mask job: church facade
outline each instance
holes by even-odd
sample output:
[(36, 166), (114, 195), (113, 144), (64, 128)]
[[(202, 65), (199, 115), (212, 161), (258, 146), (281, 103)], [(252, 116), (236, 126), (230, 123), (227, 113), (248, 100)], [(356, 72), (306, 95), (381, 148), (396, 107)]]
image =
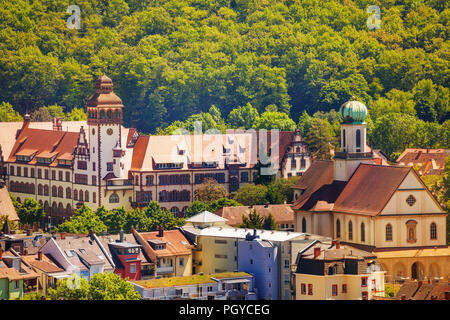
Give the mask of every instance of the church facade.
[(366, 126), (364, 122), (367, 112), (366, 107), (360, 102), (352, 100), (342, 105), (340, 112), (343, 122), (341, 126), (341, 152), (337, 152), (333, 161), (315, 161), (294, 187), (294, 202), (293, 206), (296, 216), (296, 231), (328, 236), (341, 241), (374, 253), (387, 273), (386, 277), (387, 281), (414, 279), (447, 279), (450, 275), (450, 250), (446, 244), (446, 214), (412, 167), (377, 165), (372, 153), (366, 149)]
[(263, 150), (273, 169), (270, 173), (280, 177), (300, 175), (308, 169), (311, 162), (311, 155), (298, 130), (291, 132), (251, 132), (235, 131), (225, 134), (184, 134), (168, 136), (149, 136), (139, 134), (136, 129), (123, 127), (123, 113), (126, 109), (121, 100), (114, 92), (112, 80), (104, 75), (97, 80), (95, 93), (88, 98), (86, 105), (87, 121), (63, 123), (56, 119), (51, 123), (34, 123), (26, 115), (23, 123), (0, 123), (1, 131), (5, 134), (0, 139), (0, 146), (4, 159), (0, 164), (9, 191), (21, 201), (31, 197), (44, 206), (48, 224), (58, 224), (70, 217), (75, 209), (84, 203), (93, 209), (104, 205), (107, 209), (145, 207), (152, 199), (176, 215), (181, 216), (193, 200), (196, 188), (207, 178), (213, 178), (233, 194), (241, 185), (252, 183), (257, 175), (268, 168), (262, 168), (260, 154)]

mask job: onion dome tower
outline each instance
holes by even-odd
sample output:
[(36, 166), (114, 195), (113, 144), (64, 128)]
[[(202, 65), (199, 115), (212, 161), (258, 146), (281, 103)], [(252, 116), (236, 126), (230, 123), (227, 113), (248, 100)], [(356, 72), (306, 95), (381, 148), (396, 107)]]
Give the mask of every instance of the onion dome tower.
[(339, 112), (341, 119), (341, 135), (340, 140), (341, 152), (335, 152), (335, 180), (347, 181), (350, 176), (361, 162), (368, 163), (373, 163), (373, 156), (372, 151), (369, 151), (366, 142), (366, 123), (364, 122), (368, 113), (367, 107), (361, 102), (356, 100), (356, 99), (353, 95), (350, 100), (341, 105)]

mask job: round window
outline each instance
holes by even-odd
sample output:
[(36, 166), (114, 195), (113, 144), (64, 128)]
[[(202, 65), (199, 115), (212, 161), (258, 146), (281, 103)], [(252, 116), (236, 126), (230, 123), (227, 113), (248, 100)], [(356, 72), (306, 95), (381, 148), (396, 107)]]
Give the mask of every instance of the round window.
[(108, 135), (112, 135), (113, 131), (110, 127), (108, 130), (107, 128), (107, 133)]
[(406, 198), (406, 202), (407, 202), (409, 206), (413, 206), (415, 204), (416, 200), (414, 196), (413, 195), (409, 195), (407, 199)]

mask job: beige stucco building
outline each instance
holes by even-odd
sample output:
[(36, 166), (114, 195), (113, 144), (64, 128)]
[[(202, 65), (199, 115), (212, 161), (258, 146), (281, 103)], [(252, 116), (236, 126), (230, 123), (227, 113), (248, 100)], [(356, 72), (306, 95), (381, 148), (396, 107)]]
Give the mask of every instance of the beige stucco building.
[[(182, 134), (167, 136), (154, 136), (140, 135), (135, 129), (122, 126), (125, 109), (120, 98), (114, 93), (112, 80), (104, 75), (97, 80), (95, 92), (86, 100), (87, 121), (67, 122), (56, 119), (51, 123), (33, 123), (27, 115), (23, 123), (0, 123), (0, 173), (5, 174), (8, 190), (21, 201), (32, 197), (44, 207), (49, 225), (59, 224), (70, 217), (75, 209), (84, 203), (93, 209), (104, 206), (109, 210), (123, 206), (127, 209), (147, 206), (150, 201), (155, 201), (175, 215), (182, 216), (194, 199), (195, 191), (206, 178), (213, 178), (232, 194), (241, 186), (253, 182), (258, 173), (287, 177), (304, 174), (310, 164), (310, 153), (298, 130), (289, 132), (232, 130), (224, 134)], [(257, 167), (270, 163), (269, 167)]]

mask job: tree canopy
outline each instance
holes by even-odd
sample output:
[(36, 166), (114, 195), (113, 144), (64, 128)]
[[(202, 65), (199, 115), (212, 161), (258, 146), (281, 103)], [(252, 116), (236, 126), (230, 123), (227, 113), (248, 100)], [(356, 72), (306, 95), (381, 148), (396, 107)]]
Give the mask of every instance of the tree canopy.
[[(73, 109), (84, 107), (86, 98), (93, 92), (95, 79), (104, 72), (114, 80), (114, 90), (122, 99), (128, 111), (123, 113), (125, 125), (149, 134), (182, 124), (192, 125), (193, 120), (201, 119), (206, 126), (222, 130), (225, 124), (233, 127), (280, 128), (290, 130), (304, 111), (313, 114), (318, 111), (336, 110), (353, 94), (368, 106), (374, 121), (387, 112), (399, 112), (416, 116), (421, 120), (441, 124), (449, 119), (449, 99), (448, 26), (449, 6), (446, 1), (401, 1), (381, 0), (377, 2), (381, 10), (381, 29), (371, 30), (367, 27), (369, 2), (360, 0), (301, 1), (269, 0), (258, 1), (244, 0), (176, 0), (156, 1), (116, 0), (32, 1), (4, 1), (0, 10), (0, 79), (0, 103), (8, 103), (21, 115), (38, 111), (34, 119), (45, 119), (50, 113), (49, 106), (60, 106), (67, 119), (79, 119), (83, 116)], [(69, 29), (65, 23), (71, 14), (66, 12), (70, 3), (81, 8), (81, 29)]]

